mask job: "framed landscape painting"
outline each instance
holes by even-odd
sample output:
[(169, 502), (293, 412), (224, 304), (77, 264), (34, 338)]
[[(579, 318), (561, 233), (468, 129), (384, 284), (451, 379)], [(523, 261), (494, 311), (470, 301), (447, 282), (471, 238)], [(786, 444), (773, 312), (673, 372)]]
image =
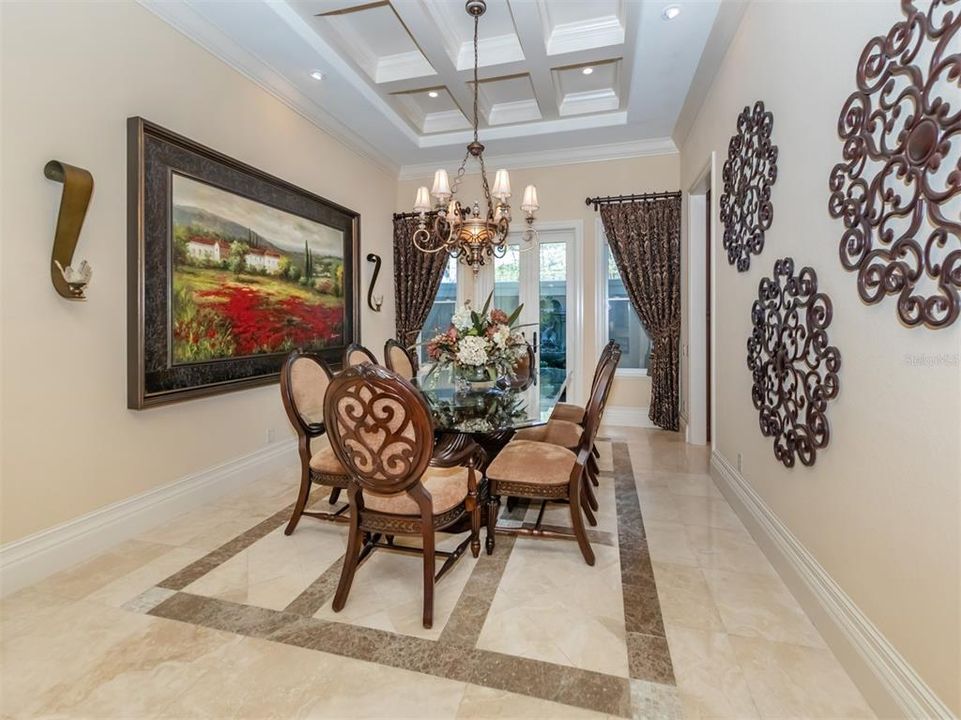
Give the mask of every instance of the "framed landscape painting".
[(344, 348), (358, 337), (359, 295), (357, 282), (359, 234), (358, 214), (136, 117), (128, 119), (128, 406), (135, 409), (277, 381), (282, 359), (294, 348), (309, 349), (338, 364)]

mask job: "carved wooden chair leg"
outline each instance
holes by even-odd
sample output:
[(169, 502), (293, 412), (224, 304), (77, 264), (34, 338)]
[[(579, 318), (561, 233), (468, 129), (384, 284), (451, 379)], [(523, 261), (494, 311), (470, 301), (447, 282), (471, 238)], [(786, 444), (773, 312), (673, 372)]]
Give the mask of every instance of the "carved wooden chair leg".
[(339, 612), (344, 606), (351, 587), (354, 575), (359, 562), (362, 543), (362, 535), (359, 525), (359, 516), (360, 512), (357, 508), (357, 503), (351, 500), (352, 514), (349, 531), (348, 545), (346, 551), (341, 576), (333, 602), (332, 607), (335, 612)]
[(329, 505), (335, 505), (337, 502), (341, 492), (341, 488), (337, 487), (333, 487), (330, 492), (329, 499)]
[(587, 564), (592, 567), (595, 563), (595, 557), (586, 533), (580, 500), (580, 487), (584, 487), (583, 478), (578, 478), (574, 484), (575, 486), (570, 494), (570, 510), (573, 529), (580, 549)]
[(594, 486), (599, 486), (599, 480), (598, 478), (599, 468), (595, 459), (593, 456), (588, 458), (587, 465), (591, 482)]
[(488, 555), (492, 555), (495, 544), (495, 531), (499, 510), (499, 496), (491, 494), (487, 506), (487, 521), (486, 544), (486, 551)]
[(597, 521), (591, 509), (590, 504), (587, 498), (587, 484), (582, 482), (581, 489), (581, 506), (590, 526), (597, 526)]
[(599, 506), (593, 490), (592, 484), (582, 477), (582, 487), (584, 491), (584, 496), (583, 496), (587, 503), (587, 505), (591, 510), (595, 511), (599, 510)]
[(395, 536), (393, 535), (385, 535), (385, 537), (386, 541), (389, 546), (393, 546), (394, 544), (394, 540)]
[(311, 487), (311, 483), (308, 473), (304, 472), (301, 479), (301, 485), (295, 507), (284, 531), (285, 535), (291, 535), (298, 523), (306, 507), (309, 497)]
[(435, 561), (435, 537), (430, 514), (425, 512), (422, 529), (423, 556), (424, 566), (423, 570), (424, 594), (423, 617), (423, 628), (428, 629), (432, 628)]

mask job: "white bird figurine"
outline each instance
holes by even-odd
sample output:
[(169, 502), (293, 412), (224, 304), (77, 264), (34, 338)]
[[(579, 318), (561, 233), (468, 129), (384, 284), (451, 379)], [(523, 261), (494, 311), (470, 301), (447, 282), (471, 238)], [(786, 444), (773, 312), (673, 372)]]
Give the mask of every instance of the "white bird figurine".
[(60, 271), (65, 281), (69, 286), (72, 293), (76, 296), (82, 298), (84, 295), (84, 289), (89, 282), (92, 276), (92, 268), (86, 260), (83, 260), (76, 270), (71, 266), (63, 267), (59, 261), (54, 261)]

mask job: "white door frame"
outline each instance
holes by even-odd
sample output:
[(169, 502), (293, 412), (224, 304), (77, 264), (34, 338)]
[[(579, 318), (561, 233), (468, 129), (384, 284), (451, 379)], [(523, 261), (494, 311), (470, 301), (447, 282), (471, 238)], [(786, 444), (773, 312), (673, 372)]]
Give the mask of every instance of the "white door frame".
[[(578, 403), (584, 402), (580, 370), (583, 365), (584, 343), (578, 341), (583, 335), (584, 322), (583, 277), (585, 263), (583, 256), (583, 219), (555, 221), (537, 221), (535, 225), (541, 242), (550, 242), (552, 233), (570, 232), (572, 238), (567, 244), (567, 318), (566, 339), (569, 370), (572, 374), (567, 390), (568, 401)], [(466, 299), (471, 299), (474, 304), (483, 303), (494, 287), (493, 264), (487, 264), (476, 276), (467, 266), (459, 265), (458, 286), (458, 301), (461, 302), (460, 288), (463, 284)], [(521, 232), (510, 233), (513, 241)]]
[[(719, 201), (716, 180), (716, 154), (712, 152), (706, 164), (687, 191), (687, 219), (688, 285), (687, 289), (688, 317), (687, 353), (688, 359), (688, 407), (687, 442), (698, 445), (707, 444), (707, 391), (705, 379), (707, 356), (706, 339), (708, 330), (710, 331), (711, 359), (710, 399), (711, 417), (711, 448), (715, 444), (717, 432), (716, 383), (716, 254), (718, 228), (717, 211)], [(711, 232), (708, 245), (710, 249), (711, 298), (705, 297), (706, 273), (705, 241), (706, 219), (706, 192), (711, 189)], [(705, 315), (709, 301), (711, 310), (711, 327), (707, 329)]]

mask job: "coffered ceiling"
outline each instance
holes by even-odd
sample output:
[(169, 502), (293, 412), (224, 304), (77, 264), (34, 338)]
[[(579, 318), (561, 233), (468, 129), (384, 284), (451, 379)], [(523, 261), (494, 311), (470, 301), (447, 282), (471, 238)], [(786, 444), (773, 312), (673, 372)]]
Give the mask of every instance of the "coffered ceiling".
[[(419, 175), (438, 163), (457, 164), (470, 140), (473, 111), (473, 22), (461, 0), (140, 0), (144, 5), (359, 151), (405, 176)], [(583, 159), (673, 151), (671, 137), (722, 0), (488, 0), (488, 11), (480, 18), (478, 119), (487, 154), (514, 166), (565, 156)], [(673, 20), (664, 15), (668, 5), (681, 9)]]

